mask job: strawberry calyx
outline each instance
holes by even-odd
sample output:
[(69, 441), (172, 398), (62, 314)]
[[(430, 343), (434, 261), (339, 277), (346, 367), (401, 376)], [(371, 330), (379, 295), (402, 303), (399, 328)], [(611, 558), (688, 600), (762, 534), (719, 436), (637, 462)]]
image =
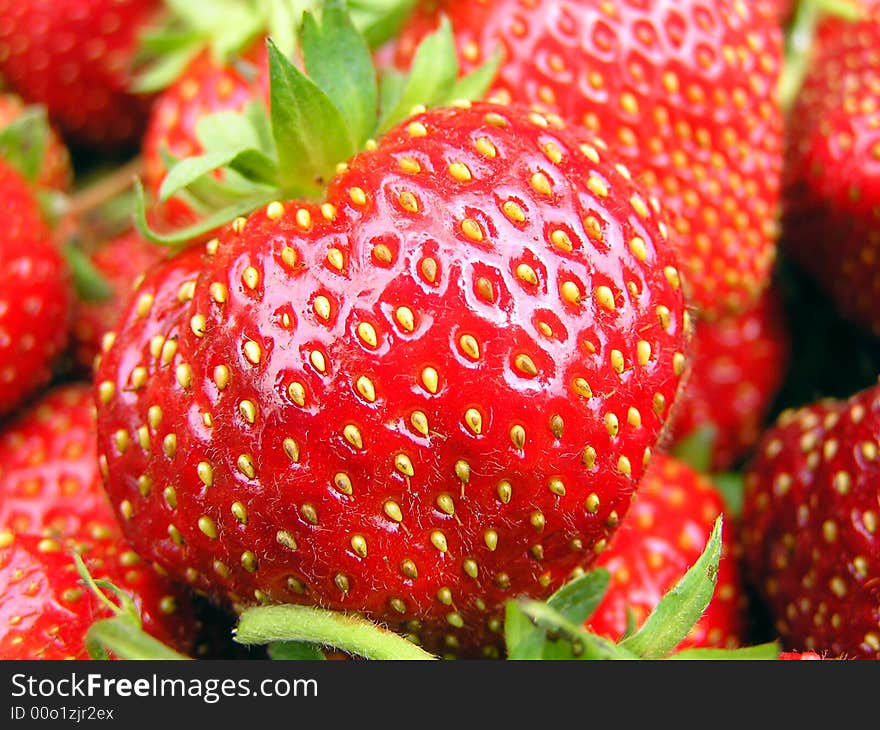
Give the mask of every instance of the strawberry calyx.
[(823, 18), (832, 17), (855, 23), (863, 17), (863, 11), (855, 0), (802, 0), (796, 4), (794, 17), (786, 33), (784, 66), (779, 78), (778, 97), (783, 110), (787, 113), (791, 108), (802, 86), (811, 63), (812, 50), (818, 25)]
[(269, 111), (259, 102), (250, 103), (242, 113), (222, 112), (201, 118), (196, 132), (204, 152), (191, 158), (166, 160), (170, 169), (159, 191), (159, 203), (177, 196), (201, 216), (199, 223), (171, 233), (158, 233), (148, 225), (143, 185), (137, 183), (136, 225), (147, 239), (163, 245), (179, 245), (211, 231), (270, 202), (283, 199), (319, 200), (331, 179), (348, 160), (414, 111), (480, 97), (489, 87), (501, 55), (460, 80), (452, 28), (447, 20), (422, 42), (409, 73), (378, 72), (367, 41), (355, 25), (342, 0), (330, 0), (324, 4), (320, 24), (313, 13), (305, 13), (299, 37), (303, 71), (285, 55), (273, 39), (267, 39), (270, 77)]
[[(78, 552), (74, 551), (72, 557), (81, 580), (114, 615), (109, 618), (96, 621), (89, 629), (85, 638), (85, 644), (90, 657), (94, 659), (109, 659), (111, 655), (119, 659), (166, 659), (185, 660), (190, 658), (177, 652), (144, 631), (140, 613), (131, 597), (124, 591), (110, 581), (94, 579)], [(116, 601), (107, 596), (108, 592), (115, 597)]]
[(734, 518), (741, 516), (744, 493), (744, 480), (742, 474), (735, 471), (713, 472), (712, 465), (712, 456), (718, 430), (712, 425), (704, 425), (694, 430), (676, 443), (671, 453), (675, 458), (687, 464), (699, 473), (711, 475), (713, 485), (721, 495), (725, 505), (727, 515)]
[[(166, 11), (160, 22), (143, 33), (140, 38), (139, 71), (134, 80), (133, 90), (140, 93), (154, 93), (172, 84), (196, 57), (207, 51), (219, 63), (237, 63), (241, 55), (262, 36), (270, 35), (287, 56), (293, 54), (304, 14), (319, 11), (322, 5), (321, 0), (165, 0)], [(377, 48), (395, 35), (415, 5), (415, 0), (349, 0), (347, 4), (353, 23), (363, 34), (371, 48)]]

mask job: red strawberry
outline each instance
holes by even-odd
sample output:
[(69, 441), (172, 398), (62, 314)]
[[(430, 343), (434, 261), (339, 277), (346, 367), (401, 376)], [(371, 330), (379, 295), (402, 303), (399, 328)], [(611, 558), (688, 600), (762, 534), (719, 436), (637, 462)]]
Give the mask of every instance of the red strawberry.
[(5, 424), (0, 436), (0, 529), (11, 529), (16, 532), (65, 537), (80, 532), (84, 521), (103, 511), (105, 522), (112, 517), (107, 497), (103, 489), (97, 464), (95, 440), (95, 410), (91, 385), (85, 382), (55, 386)]
[[(724, 511), (724, 503), (712, 482), (682, 462), (658, 453), (646, 472), (627, 518), (595, 565), (607, 568), (612, 576), (609, 590), (587, 622), (587, 628), (617, 641), (626, 631), (630, 610), (637, 628), (701, 554), (715, 519)], [(730, 550), (732, 542), (732, 524), (728, 520), (723, 526), (725, 547), (721, 557), (714, 598), (701, 618), (678, 648), (703, 647), (720, 647), (733, 648), (741, 644), (744, 630), (743, 596), (737, 562)]]
[(822, 656), (814, 652), (781, 652), (779, 656), (780, 660), (798, 661), (811, 660), (823, 660)]
[(493, 89), (496, 96), (539, 106), (585, 126), (594, 133), (620, 144), (626, 162), (650, 187), (669, 213), (692, 302), (706, 316), (741, 310), (753, 303), (769, 282), (775, 258), (782, 141), (782, 115), (774, 98), (783, 54), (778, 2), (722, 0), (711, 4), (696, 0), (609, 3), (602, 0), (552, 0), (480, 2), (446, 0), (422, 3), (399, 42), (398, 63), (408, 64), (416, 41), (437, 24), (441, 12), (450, 17), (463, 69), (468, 70), (489, 58), (500, 43), (505, 54)]
[(3, 232), (0, 236), (0, 417), (7, 414), (51, 379), (54, 362), (67, 344), (72, 292), (68, 268), (54, 245), (31, 190), (20, 174), (0, 158), (0, 217), (4, 221)]
[(684, 366), (685, 314), (678, 273), (652, 199), (639, 190), (612, 153), (565, 130), (561, 121), (514, 107), (482, 103), (426, 112), (398, 126), (347, 165), (330, 184), (324, 203), (273, 203), (237, 222), (203, 249), (190, 249), (154, 270), (141, 285), (98, 367), (99, 446), (107, 487), (135, 548), (207, 593), (242, 604), (263, 600), (306, 603), (359, 611), (418, 636), (424, 644), (464, 655), (499, 646), (504, 601), (520, 593), (546, 597), (577, 567), (591, 564), (623, 517), (674, 399)]
[(76, 360), (81, 367), (90, 371), (100, 350), (103, 336), (114, 328), (135, 288), (147, 270), (166, 254), (165, 250), (145, 240), (136, 229), (131, 229), (95, 248), (90, 255), (91, 263), (112, 291), (109, 297), (93, 300), (81, 299), (76, 302), (72, 334)]
[(790, 132), (787, 137), (785, 179), (785, 245), (787, 253), (810, 273), (831, 299), (840, 313), (880, 337), (880, 310), (877, 306), (877, 296), (880, 291), (880, 263), (878, 259), (880, 228), (876, 212), (880, 203), (880, 145), (876, 130), (880, 117), (877, 106), (880, 91), (880, 62), (875, 51), (880, 38), (880, 3), (863, 4), (873, 10), (873, 19), (856, 22), (830, 18), (821, 23), (805, 82), (790, 112)]
[(747, 471), (742, 536), (748, 578), (766, 604), (786, 649), (815, 651), (854, 658), (880, 658), (880, 458), (880, 386), (874, 386), (845, 400), (825, 400), (795, 411), (785, 411), (775, 427), (766, 432)]
[(790, 345), (783, 306), (778, 290), (772, 288), (759, 299), (758, 305), (741, 314), (726, 317), (717, 321), (698, 321), (692, 338), (690, 374), (675, 407), (672, 430), (672, 441), (676, 443), (702, 429), (712, 429), (711, 468), (714, 472), (726, 470), (745, 457), (757, 441), (769, 409), (783, 382), (789, 365)]
[(150, 99), (130, 92), (134, 60), (138, 47), (138, 33), (153, 21), (161, 6), (159, 0), (0, 0), (0, 74), (9, 87), (30, 102), (42, 103), (47, 107), (51, 119), (60, 126), (67, 139), (76, 144), (108, 150), (135, 143), (143, 127)]
[(131, 595), (141, 615), (145, 631), (161, 641), (184, 651), (190, 651), (195, 628), (193, 614), (186, 595), (174, 588), (141, 560), (121, 539), (115, 521), (105, 522), (105, 510), (75, 539), (66, 540), (0, 531), (0, 659), (87, 659), (88, 655), (84, 642), (85, 633), (96, 619), (112, 617), (112, 612), (82, 583), (71, 554), (73, 548), (80, 551), (93, 578), (109, 580)]

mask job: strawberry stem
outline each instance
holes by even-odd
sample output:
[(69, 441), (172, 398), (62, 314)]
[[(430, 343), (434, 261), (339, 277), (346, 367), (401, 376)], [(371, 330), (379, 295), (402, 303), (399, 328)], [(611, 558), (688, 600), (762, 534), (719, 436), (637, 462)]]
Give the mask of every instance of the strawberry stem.
[(138, 156), (111, 172), (102, 176), (95, 182), (79, 190), (69, 197), (63, 213), (76, 219), (87, 214), (114, 199), (131, 188), (143, 170), (143, 159)]
[(293, 605), (274, 605), (249, 608), (241, 614), (234, 638), (236, 642), (243, 644), (266, 644), (279, 641), (287, 642), (294, 641), (311, 643), (343, 651), (349, 654), (375, 660), (432, 660), (437, 658), (401, 636), (359, 617), (312, 607)]

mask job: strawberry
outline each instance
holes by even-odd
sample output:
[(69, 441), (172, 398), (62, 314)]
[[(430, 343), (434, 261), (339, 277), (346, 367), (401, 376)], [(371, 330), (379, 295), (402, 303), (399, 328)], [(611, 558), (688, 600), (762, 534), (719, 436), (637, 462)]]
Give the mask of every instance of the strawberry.
[(880, 236), (876, 213), (880, 200), (880, 151), (876, 138), (879, 62), (874, 49), (880, 40), (880, 3), (863, 3), (863, 10), (872, 16), (857, 23), (838, 18), (827, 18), (821, 22), (812, 48), (805, 80), (792, 106), (786, 147), (784, 187), (784, 250), (812, 276), (842, 315), (875, 335), (880, 337), (880, 314), (875, 301), (880, 288), (880, 266), (877, 255)]
[(42, 217), (33, 193), (25, 179), (0, 157), (0, 215), (4, 222), (4, 231), (0, 239), (0, 417), (5, 416), (51, 379), (54, 363), (67, 344), (69, 315), (73, 295), (69, 272), (65, 262), (52, 242), (51, 234)]
[(499, 45), (504, 55), (492, 91), (496, 97), (538, 105), (619, 144), (626, 164), (647, 183), (669, 214), (691, 301), (705, 317), (740, 311), (749, 306), (769, 283), (775, 257), (782, 149), (782, 115), (774, 97), (783, 55), (778, 2), (724, 0), (713, 4), (688, 0), (671, 3), (604, 2), (600, 0), (466, 2), (462, 0), (422, 2), (398, 42), (397, 64), (407, 66), (416, 41), (445, 14), (452, 24), (463, 69), (468, 69), (490, 57)]
[(805, 650), (853, 658), (878, 658), (880, 654), (880, 532), (878, 528), (880, 454), (880, 386), (875, 385), (843, 400), (825, 399), (797, 410), (787, 410), (764, 435), (746, 472), (746, 490), (741, 531), (747, 578), (766, 606), (787, 650)]
[(674, 445), (704, 429), (711, 431), (710, 468), (714, 471), (722, 471), (730, 468), (747, 456), (759, 437), (766, 417), (781, 387), (788, 369), (791, 349), (782, 298), (778, 290), (772, 287), (762, 296), (757, 305), (740, 314), (713, 321), (700, 320), (696, 324), (690, 353), (691, 363), (689, 376), (675, 407), (671, 436)]
[[(522, 592), (547, 596), (574, 568), (591, 563), (621, 521), (665, 421), (685, 366), (686, 313), (674, 257), (653, 202), (603, 145), (567, 131), (560, 119), (490, 102), (444, 106), (408, 117), (377, 135), (375, 95), (357, 99), (350, 89), (367, 90), (370, 55), (355, 34), (347, 71), (363, 81), (356, 88), (334, 76), (345, 96), (323, 109), (325, 117), (303, 114), (296, 126), (288, 122), (298, 111), (285, 89), (308, 88), (304, 77), (270, 45), (273, 123), (280, 176), (288, 179), (303, 162), (290, 135), (304, 129), (321, 132), (308, 140), (313, 160), (327, 158), (290, 186), (314, 199), (264, 204), (202, 247), (186, 249), (151, 271), (137, 290), (97, 368), (99, 451), (105, 483), (128, 536), (138, 550), (199, 590), (240, 607), (263, 599), (359, 611), (461, 656), (497, 650), (504, 599)], [(342, 115), (335, 103), (361, 111), (362, 151), (339, 167), (335, 154), (356, 114)], [(320, 33), (350, 37), (338, 3), (327, 4)], [(338, 48), (341, 38), (319, 36), (317, 26), (305, 25), (307, 68), (313, 49)], [(240, 150), (227, 159), (261, 160), (256, 151)]]
[(198, 627), (188, 595), (141, 561), (124, 539), (103, 488), (95, 452), (95, 412), (90, 383), (74, 382), (54, 387), (5, 425), (0, 435), (0, 618), (0, 658), (85, 658), (84, 635), (94, 619), (109, 613), (81, 583), (69, 550), (80, 550), (94, 579), (107, 579), (131, 594), (142, 615), (145, 630), (162, 641), (188, 652)]
[[(678, 460), (659, 453), (654, 457), (641, 483), (628, 516), (595, 564), (610, 571), (611, 581), (608, 591), (585, 625), (593, 632), (617, 640), (625, 633), (631, 616), (637, 626), (641, 625), (660, 600), (700, 556), (715, 519), (724, 512), (724, 504), (718, 491), (710, 480)], [(745, 616), (738, 564), (730, 549), (733, 542), (732, 522), (724, 523), (724, 549), (721, 555), (714, 597), (702, 616), (678, 647), (735, 647), (741, 645), (744, 636)]]
[(186, 596), (162, 578), (121, 541), (116, 520), (106, 521), (105, 511), (101, 510), (100, 516), (88, 523), (84, 533), (65, 540), (0, 530), (0, 659), (88, 659), (85, 643), (85, 633), (96, 619), (112, 616), (112, 612), (81, 581), (71, 554), (74, 549), (82, 553), (87, 567), (95, 579), (110, 581), (130, 595), (141, 615), (145, 631), (159, 640), (183, 651), (189, 651), (195, 624)]
[(7, 86), (30, 102), (45, 104), (50, 116), (71, 143), (105, 151), (117, 150), (133, 145), (141, 134), (151, 97), (130, 92), (139, 32), (152, 23), (161, 8), (161, 0), (54, 0), (50, 3), (40, 0), (0, 0), (0, 73)]
[(145, 240), (136, 229), (132, 228), (93, 249), (89, 257), (92, 265), (110, 288), (109, 296), (92, 299), (81, 298), (77, 300), (71, 334), (75, 357), (80, 367), (90, 372), (101, 349), (101, 343), (105, 334), (112, 330), (140, 279), (149, 268), (160, 260), (166, 252), (161, 248)]
[(55, 386), (41, 394), (38, 399), (6, 422), (0, 435), (0, 529), (51, 536), (66, 536), (81, 532), (85, 520), (104, 511), (103, 521), (108, 521), (112, 516), (97, 466), (95, 439), (95, 410), (91, 385), (87, 382), (74, 382)]

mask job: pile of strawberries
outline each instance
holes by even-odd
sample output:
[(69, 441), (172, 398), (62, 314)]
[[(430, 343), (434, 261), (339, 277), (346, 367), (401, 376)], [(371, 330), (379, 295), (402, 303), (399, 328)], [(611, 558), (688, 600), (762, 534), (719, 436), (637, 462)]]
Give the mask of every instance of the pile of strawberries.
[[(331, 630), (342, 613), (390, 644), (402, 638), (428, 655), (452, 658), (667, 657), (672, 651), (721, 658), (772, 647), (769, 657), (880, 659), (880, 2), (865, 0), (0, 0), (0, 658), (266, 656), (232, 642), (333, 648), (344, 655), (372, 655)], [(243, 618), (281, 609), (290, 623), (281, 633), (252, 642)]]

